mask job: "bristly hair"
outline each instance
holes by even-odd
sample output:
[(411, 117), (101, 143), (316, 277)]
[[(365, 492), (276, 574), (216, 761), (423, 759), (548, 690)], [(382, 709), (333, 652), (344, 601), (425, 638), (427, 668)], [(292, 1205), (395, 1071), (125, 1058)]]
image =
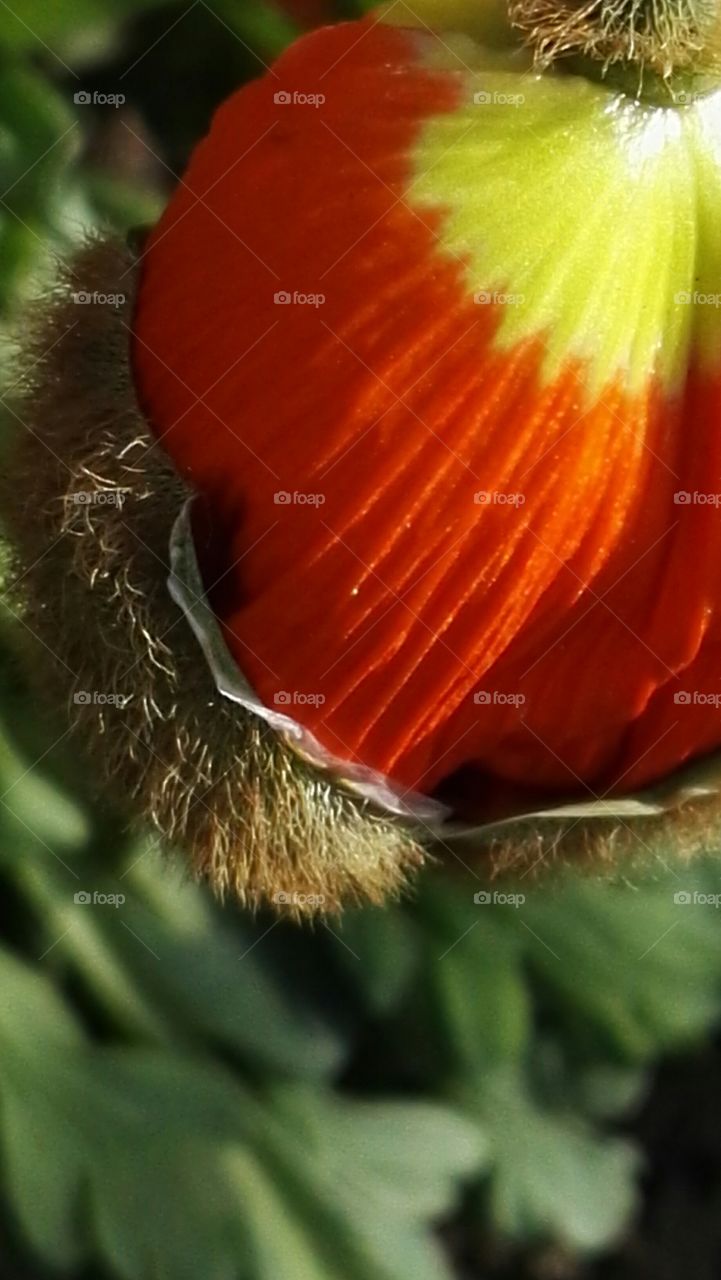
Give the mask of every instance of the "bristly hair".
[[(303, 761), (264, 722), (218, 694), (196, 640), (167, 590), (169, 534), (188, 491), (148, 429), (136, 400), (129, 359), (136, 261), (123, 243), (89, 242), (53, 291), (24, 322), (22, 341), (23, 378), (13, 407), (22, 424), (6, 458), (1, 496), (4, 520), (13, 544), (9, 594), (39, 643), (31, 665), (56, 703), (61, 704), (106, 790), (130, 812), (148, 819), (166, 841), (187, 850), (192, 867), (222, 895), (233, 894), (250, 907), (266, 904), (291, 915), (336, 912), (345, 904), (383, 901), (397, 893), (425, 855), (407, 828), (380, 814)], [(118, 305), (74, 302), (81, 296), (120, 295)]]
[(638, 69), (640, 81), (647, 69), (667, 81), (675, 72), (716, 69), (721, 62), (719, 39), (721, 18), (716, 0), (509, 0), (509, 18), (534, 51), (540, 68), (569, 55), (583, 55), (599, 62), (606, 68), (615, 63), (625, 63)]
[[(718, 790), (699, 798), (670, 781), (658, 790), (666, 812), (623, 822), (615, 818), (523, 820), (489, 838), (449, 834), (445, 839), (377, 811), (329, 774), (306, 763), (265, 722), (219, 695), (188, 623), (170, 597), (167, 586), (170, 530), (188, 492), (138, 408), (129, 361), (136, 262), (130, 250), (116, 241), (94, 241), (81, 251), (54, 290), (22, 323), (21, 378), (13, 409), (20, 422), (0, 479), (0, 499), (12, 553), (7, 594), (37, 641), (28, 655), (31, 674), (66, 714), (103, 788), (133, 816), (151, 823), (166, 843), (184, 848), (195, 874), (207, 879), (220, 896), (233, 894), (247, 907), (266, 905), (294, 917), (333, 912), (357, 903), (380, 903), (399, 893), (430, 854), (484, 882), (499, 875), (537, 874), (570, 861), (605, 873), (621, 865), (625, 873), (675, 855), (686, 858), (718, 842), (721, 802)], [(73, 301), (78, 296), (122, 296), (117, 305)]]

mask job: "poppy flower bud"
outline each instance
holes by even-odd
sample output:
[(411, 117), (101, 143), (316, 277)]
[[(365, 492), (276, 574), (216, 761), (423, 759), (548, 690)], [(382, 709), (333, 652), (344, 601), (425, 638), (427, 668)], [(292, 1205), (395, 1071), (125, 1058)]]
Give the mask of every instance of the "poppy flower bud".
[[(655, 6), (657, 25), (636, 30), (638, 5), (513, 0), (506, 14), (493, 5), (488, 42), (367, 20), (324, 29), (296, 42), (266, 75), (224, 102), (134, 267), (112, 246), (88, 250), (79, 268), (91, 281), (120, 275), (138, 286), (130, 309), (66, 340), (67, 302), (56, 304), (54, 362), (71, 358), (73, 392), (60, 395), (85, 474), (128, 489), (123, 518), (88, 507), (65, 527), (77, 536), (88, 617), (105, 582), (104, 623), (91, 626), (96, 654), (124, 647), (144, 677), (131, 730), (137, 741), (113, 750), (114, 767), (164, 833), (190, 844), (196, 867), (251, 902), (275, 898), (294, 911), (393, 892), (426, 850), (489, 848), (492, 864), (520, 864), (562, 847), (600, 858), (673, 836), (683, 851), (700, 843), (715, 818), (721, 723), (721, 615), (714, 567), (721, 553), (721, 95), (714, 78), (715, 5), (691, 31), (694, 5)], [(28, 395), (23, 412), (47, 441), (48, 373)], [(26, 574), (30, 596), (44, 601), (51, 556)], [(51, 469), (33, 444), (25, 473)], [(76, 633), (69, 648), (76, 672), (84, 646)], [(20, 537), (28, 557), (37, 550), (37, 531)], [(658, 14), (688, 18), (671, 33)], [(82, 381), (104, 382), (86, 399)]]

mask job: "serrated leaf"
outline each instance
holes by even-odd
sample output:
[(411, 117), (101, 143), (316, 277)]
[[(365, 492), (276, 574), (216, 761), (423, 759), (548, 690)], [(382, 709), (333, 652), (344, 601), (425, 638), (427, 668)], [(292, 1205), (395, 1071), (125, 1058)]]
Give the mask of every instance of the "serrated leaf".
[[(314, 1218), (316, 1247), (321, 1247), (324, 1265), (317, 1274), (323, 1278), (341, 1273), (346, 1280), (403, 1280), (411, 1274), (415, 1280), (450, 1280), (444, 1259), (428, 1238), (427, 1223), (451, 1209), (461, 1180), (473, 1177), (485, 1163), (485, 1143), (476, 1125), (446, 1107), (421, 1103), (340, 1101), (302, 1091), (274, 1091), (273, 1099), (286, 1136), (284, 1148), (275, 1143), (277, 1168), (297, 1189), (303, 1185), (306, 1210)], [(298, 1166), (297, 1151), (313, 1153), (312, 1167), (305, 1172)]]
[(494, 1159), (489, 1192), (493, 1219), (500, 1232), (514, 1239), (551, 1240), (581, 1251), (596, 1251), (610, 1246), (626, 1228), (637, 1202), (638, 1153), (625, 1141), (600, 1135), (571, 1110), (547, 1111), (533, 1104), (528, 1087), (516, 1072), (489, 1077), (478, 1091), (478, 1113), (489, 1134)]
[[(451, 1280), (431, 1243), (429, 1219), (452, 1206), (459, 1179), (478, 1169), (483, 1154), (474, 1126), (439, 1106), (342, 1101), (329, 1092), (288, 1086), (259, 1097), (222, 1069), (198, 1058), (156, 1050), (119, 1050), (90, 1045), (43, 977), (0, 951), (0, 1046), (4, 1067), (0, 1083), (0, 1138), (8, 1192), (17, 1221), (33, 1249), (51, 1264), (72, 1265), (89, 1251), (102, 1258), (122, 1280), (217, 1280), (277, 1280), (278, 1273), (319, 1280)], [(287, 1269), (295, 1255), (299, 1267)]]

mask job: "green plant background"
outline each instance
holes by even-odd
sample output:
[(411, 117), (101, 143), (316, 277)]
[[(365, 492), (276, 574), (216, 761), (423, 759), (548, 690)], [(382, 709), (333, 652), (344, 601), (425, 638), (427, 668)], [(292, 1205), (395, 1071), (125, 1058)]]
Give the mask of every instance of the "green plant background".
[[(657, 1061), (707, 1041), (721, 1015), (721, 930), (713, 906), (673, 902), (678, 891), (721, 892), (721, 865), (711, 859), (681, 870), (649, 850), (649, 881), (534, 880), (519, 886), (524, 905), (477, 905), (473, 895), (487, 887), (483, 876), (426, 873), (408, 902), (304, 929), (219, 906), (148, 838), (137, 840), (94, 797), (74, 745), (35, 703), (24, 682), (21, 653), (35, 642), (7, 605), (3, 609), (0, 719), (0, 1233), (3, 1277), (76, 1276), (155, 1280), (436, 1280), (483, 1275), (490, 1239), (502, 1249), (553, 1250), (573, 1259), (609, 1248), (628, 1230), (638, 1209), (643, 1157), (623, 1128), (645, 1095)], [(220, 98), (267, 63), (298, 31), (298, 13), (240, 0), (172, 4), (158, 0), (18, 0), (0, 6), (0, 299), (7, 391), (15, 378), (10, 333), (23, 298), (36, 293), (88, 226), (130, 227), (152, 220)], [(121, 110), (76, 104), (74, 94), (85, 89), (126, 93)], [(122, 907), (78, 904), (78, 892), (123, 893)], [(24, 426), (5, 400), (5, 435)], [(349, 16), (353, 6), (327, 5), (329, 17)]]

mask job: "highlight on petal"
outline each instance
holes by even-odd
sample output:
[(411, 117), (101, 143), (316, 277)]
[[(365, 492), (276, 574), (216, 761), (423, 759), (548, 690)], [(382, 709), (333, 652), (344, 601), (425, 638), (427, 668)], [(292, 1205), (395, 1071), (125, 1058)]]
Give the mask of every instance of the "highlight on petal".
[(144, 253), (132, 356), (142, 402), (158, 440), (200, 496), (194, 535), (208, 593), (232, 654), (266, 705), (285, 705), (331, 754), (386, 774), (400, 787), (430, 793), (470, 768), (476, 794), (524, 788), (565, 795), (635, 790), (721, 744), (721, 621), (715, 568), (721, 552), (721, 306), (713, 301), (721, 279), (719, 94), (680, 110), (645, 107), (572, 75), (535, 75), (526, 56), (480, 49), (466, 36), (436, 36), (366, 21), (316, 33), (295, 45), (268, 75), (223, 105)]

